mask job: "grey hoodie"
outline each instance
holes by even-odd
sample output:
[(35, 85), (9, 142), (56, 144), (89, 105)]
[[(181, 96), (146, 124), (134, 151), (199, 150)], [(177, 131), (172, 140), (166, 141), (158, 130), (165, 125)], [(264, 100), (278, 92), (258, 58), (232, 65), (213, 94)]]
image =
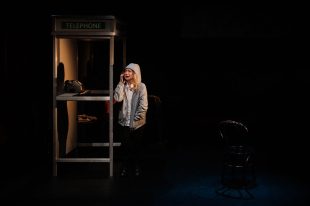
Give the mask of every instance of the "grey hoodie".
[[(130, 123), (130, 128), (136, 129), (142, 126), (146, 123), (146, 115), (148, 108), (148, 98), (146, 86), (145, 84), (141, 82), (141, 72), (139, 64), (131, 63), (125, 67), (133, 70), (136, 74), (138, 78), (138, 88), (133, 92), (131, 108)], [(115, 89), (114, 93), (114, 97), (115, 101), (120, 102), (127, 101), (125, 93), (125, 87), (124, 83), (120, 82), (119, 82)], [(123, 104), (120, 111), (119, 112), (119, 117), (118, 121), (121, 125), (125, 126), (125, 118), (124, 113), (125, 105), (123, 102)]]

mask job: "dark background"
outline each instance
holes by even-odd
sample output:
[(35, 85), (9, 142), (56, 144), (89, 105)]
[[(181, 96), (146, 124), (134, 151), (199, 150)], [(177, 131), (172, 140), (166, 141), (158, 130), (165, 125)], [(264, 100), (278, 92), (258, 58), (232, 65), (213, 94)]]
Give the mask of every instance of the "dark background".
[(125, 25), (127, 40), (127, 61), (139, 63), (142, 70), (143, 81), (147, 85), (149, 94), (158, 95), (163, 103), (163, 113), (164, 137), (167, 141), (169, 148), (173, 149), (177, 145), (183, 148), (217, 144), (216, 126), (220, 120), (229, 119), (240, 120), (247, 124), (251, 132), (253, 142), (258, 152), (266, 156), (266, 162), (280, 161), (283, 165), (292, 164), (299, 169), (304, 169), (302, 162), (306, 160), (309, 105), (308, 94), (308, 69), (303, 62), (305, 57), (302, 50), (304, 43), (304, 35), (298, 25), (302, 20), (302, 9), (291, 5), (272, 5), (268, 4), (252, 5), (185, 4), (169, 5), (152, 2), (141, 3), (97, 2), (88, 1), (84, 3), (70, 2), (57, 2), (52, 3), (44, 2), (34, 5), (24, 3), (10, 6), (2, 7), (9, 15), (1, 13), (1, 66), (0, 85), (2, 89), (0, 129), (1, 143), (1, 159), (10, 165), (3, 170), (10, 172), (14, 168), (24, 171), (38, 164), (47, 164), (46, 175), (51, 175), (52, 127), (52, 20), (51, 15), (115, 15)]

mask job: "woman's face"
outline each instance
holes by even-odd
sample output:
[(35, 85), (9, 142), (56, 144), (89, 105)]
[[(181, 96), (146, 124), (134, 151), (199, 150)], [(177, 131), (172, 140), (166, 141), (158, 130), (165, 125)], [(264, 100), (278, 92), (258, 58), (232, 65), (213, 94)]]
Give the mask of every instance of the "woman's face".
[(124, 71), (124, 75), (123, 76), (125, 80), (125, 81), (130, 82), (132, 79), (133, 81), (134, 75), (134, 71), (130, 69), (125, 69)]

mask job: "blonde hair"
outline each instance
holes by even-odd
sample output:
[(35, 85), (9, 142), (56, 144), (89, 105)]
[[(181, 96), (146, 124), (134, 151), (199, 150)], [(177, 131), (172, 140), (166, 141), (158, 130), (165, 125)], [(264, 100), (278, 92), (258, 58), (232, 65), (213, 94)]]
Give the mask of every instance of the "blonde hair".
[(134, 72), (133, 77), (133, 81), (132, 82), (133, 88), (131, 89), (136, 90), (137, 90), (138, 86), (139, 81), (138, 83), (138, 77), (136, 73), (134, 71), (133, 74)]

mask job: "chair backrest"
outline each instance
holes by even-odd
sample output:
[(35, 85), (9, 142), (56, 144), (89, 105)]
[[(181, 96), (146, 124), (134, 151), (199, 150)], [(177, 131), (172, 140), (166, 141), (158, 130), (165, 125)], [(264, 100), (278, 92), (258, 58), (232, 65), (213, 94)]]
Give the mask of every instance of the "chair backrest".
[(235, 146), (246, 145), (248, 144), (248, 128), (242, 123), (237, 121), (231, 120), (224, 120), (226, 121), (221, 121), (219, 124), (219, 132), (222, 139), (225, 144), (230, 146), (235, 145)]

